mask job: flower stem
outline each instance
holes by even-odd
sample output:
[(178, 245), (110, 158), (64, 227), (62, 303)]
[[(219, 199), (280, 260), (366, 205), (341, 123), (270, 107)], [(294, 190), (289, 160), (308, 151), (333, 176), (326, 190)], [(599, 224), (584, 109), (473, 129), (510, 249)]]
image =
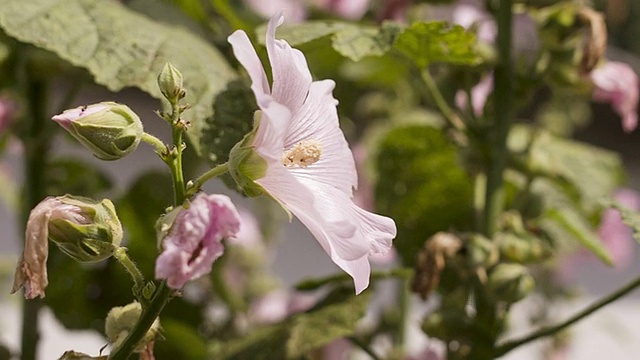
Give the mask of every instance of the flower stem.
[(426, 86), (436, 105), (445, 118), (451, 126), (457, 130), (462, 131), (466, 128), (465, 124), (451, 108), (445, 100), (435, 82), (428, 69), (423, 69), (421, 72), (422, 79)]
[(380, 360), (381, 358), (371, 349), (364, 343), (355, 337), (347, 337), (348, 340), (357, 347), (364, 351), (367, 354), (374, 360)]
[(189, 197), (193, 196), (196, 192), (200, 190), (201, 186), (207, 181), (213, 178), (221, 175), (228, 172), (229, 168), (227, 163), (223, 163), (211, 169), (204, 173), (199, 177), (191, 184), (187, 190), (186, 196)]
[(129, 257), (126, 252), (126, 247), (118, 247), (114, 252), (114, 256), (118, 261), (125, 269), (131, 276), (134, 282), (136, 288), (142, 289), (144, 285), (144, 278), (142, 274), (133, 261)]
[[(310, 279), (302, 281), (295, 286), (295, 289), (302, 291), (309, 291), (314, 290), (328, 284), (348, 281), (352, 278), (347, 274), (341, 273), (334, 275), (317, 279)], [(373, 271), (371, 274), (371, 279), (382, 279), (396, 277), (405, 279), (409, 279), (413, 274), (413, 269), (409, 268), (395, 268), (390, 270), (378, 271)]]
[(497, 347), (495, 353), (496, 357), (501, 356), (518, 347), (525, 344), (539, 339), (544, 337), (553, 335), (573, 324), (588, 316), (607, 305), (613, 302), (634, 290), (640, 287), (640, 276), (626, 284), (626, 285), (592, 304), (583, 310), (562, 322), (556, 325), (547, 327), (543, 327), (534, 332), (519, 339), (511, 340), (505, 342)]
[(167, 283), (163, 281), (160, 285), (155, 295), (147, 308), (144, 309), (136, 325), (132, 331), (127, 337), (120, 347), (119, 347), (109, 356), (108, 360), (127, 360), (139, 342), (145, 335), (151, 326), (158, 317), (164, 307), (172, 297), (173, 291), (165, 284)]
[(154, 149), (157, 154), (162, 156), (162, 155), (167, 153), (168, 151), (167, 147), (161, 140), (154, 136), (145, 132), (143, 132), (141, 139), (143, 141), (151, 145)]

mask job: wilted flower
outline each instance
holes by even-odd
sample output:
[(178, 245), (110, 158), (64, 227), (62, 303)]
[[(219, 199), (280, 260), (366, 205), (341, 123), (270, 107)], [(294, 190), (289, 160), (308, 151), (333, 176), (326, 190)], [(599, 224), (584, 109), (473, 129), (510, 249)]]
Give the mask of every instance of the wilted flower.
[(357, 184), (357, 175), (353, 156), (339, 125), (336, 107), (337, 102), (331, 94), (335, 84), (332, 80), (313, 81), (304, 56), (299, 50), (293, 49), (284, 41), (275, 39), (276, 27), (284, 21), (280, 14), (270, 20), (267, 31), (266, 44), (272, 70), (273, 82), (271, 90), (263, 67), (247, 35), (242, 31), (237, 31), (229, 37), (235, 56), (248, 72), (252, 82), (252, 88), (261, 111), (257, 117), (256, 128), (234, 147), (230, 155), (230, 171), (235, 180), (246, 188), (252, 185), (252, 192), (264, 191), (299, 218), (307, 227), (336, 264), (353, 277), (357, 294), (365, 289), (369, 284), (370, 265), (368, 259), (369, 254), (387, 252), (396, 233), (395, 223), (391, 219), (368, 212), (355, 205), (352, 200), (353, 189)]
[(627, 132), (631, 132), (637, 127), (638, 121), (638, 117), (637, 112), (639, 96), (639, 83), (637, 74), (629, 65), (619, 62), (610, 61), (601, 66), (594, 69), (590, 74), (591, 79), (595, 87), (593, 94), (593, 100), (600, 102), (609, 102), (615, 111), (619, 114), (622, 119), (623, 129)]
[(115, 248), (119, 246), (122, 239), (122, 229), (112, 203), (108, 200), (97, 202), (90, 199), (64, 196), (55, 198), (51, 197), (47, 198), (37, 205), (30, 213), (26, 227), (24, 252), (17, 266), (12, 293), (23, 287), (25, 288), (25, 297), (30, 299), (37, 296), (44, 297), (44, 291), (48, 283), (46, 264), (48, 253), (48, 241), (53, 240), (63, 252), (80, 262), (90, 262), (99, 261), (111, 256)]
[(215, 259), (222, 255), (224, 248), (222, 242), (223, 238), (235, 236), (240, 227), (240, 220), (238, 212), (229, 198), (223, 195), (209, 195), (201, 193), (183, 207), (176, 209), (178, 213), (162, 243), (163, 251), (156, 261), (155, 276), (159, 279), (166, 279), (168, 286), (174, 289), (180, 289), (187, 282), (210, 272)]
[(141, 139), (143, 132), (142, 123), (136, 113), (125, 105), (109, 102), (104, 102), (66, 110), (62, 114), (51, 117), (98, 158), (104, 160), (118, 160), (136, 149)]

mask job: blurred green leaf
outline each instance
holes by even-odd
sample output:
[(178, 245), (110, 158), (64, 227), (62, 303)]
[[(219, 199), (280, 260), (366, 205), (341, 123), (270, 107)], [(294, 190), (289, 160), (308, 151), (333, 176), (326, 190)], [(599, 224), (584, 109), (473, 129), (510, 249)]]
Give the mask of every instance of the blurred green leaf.
[(48, 163), (45, 171), (49, 180), (47, 184), (46, 194), (57, 195), (71, 194), (91, 197), (108, 190), (112, 187), (112, 181), (103, 171), (92, 164), (83, 161), (68, 159), (56, 159)]
[[(286, 40), (292, 46), (297, 46), (331, 35), (331, 43), (333, 48), (342, 55), (354, 61), (358, 61), (369, 56), (381, 56), (388, 52), (392, 47), (398, 34), (402, 31), (401, 25), (389, 22), (383, 23), (380, 27), (366, 26), (344, 22), (326, 21), (309, 21), (299, 24), (286, 24), (278, 28), (276, 37)], [(263, 25), (256, 30), (260, 43), (264, 44), (264, 35), (267, 28)]]
[(404, 54), (415, 63), (418, 67), (423, 68), (429, 64), (435, 62), (443, 62), (456, 64), (471, 65), (477, 64), (480, 60), (476, 48), (476, 38), (474, 34), (465, 30), (462, 26), (457, 25), (451, 26), (446, 22), (416, 22), (404, 30), (398, 37), (394, 47)]
[(640, 242), (640, 213), (636, 211), (629, 209), (618, 203), (614, 201), (611, 204), (611, 206), (619, 211), (622, 219), (624, 223), (631, 228), (633, 232), (633, 236), (636, 241)]
[(212, 114), (214, 98), (236, 74), (216, 49), (205, 41), (180, 27), (159, 23), (133, 11), (115, 1), (79, 0), (33, 0), (28, 1), (5, 1), (0, 4), (0, 27), (9, 35), (19, 40), (53, 52), (74, 65), (85, 68), (93, 75), (95, 81), (113, 91), (118, 91), (126, 87), (137, 87), (157, 98), (163, 99), (156, 83), (156, 77), (166, 62), (171, 62), (182, 72), (187, 93), (186, 101), (192, 105), (192, 109), (184, 116), (192, 122), (187, 134), (195, 148), (200, 149), (200, 137), (205, 118)]
[(473, 188), (472, 181), (459, 163), (457, 151), (455, 147), (441, 130), (423, 125), (406, 125), (391, 130), (381, 142), (379, 147), (376, 168), (378, 181), (376, 185), (376, 206), (379, 211), (395, 219), (398, 227), (398, 234), (394, 243), (405, 265), (411, 266), (416, 262), (415, 257), (427, 239), (439, 231), (462, 230), (469, 228), (473, 221), (472, 200)]
[(203, 360), (207, 358), (207, 346), (201, 334), (195, 328), (184, 323), (171, 318), (166, 318), (163, 316), (161, 317), (162, 335), (166, 340), (156, 340), (154, 346), (154, 353), (161, 355), (165, 359), (178, 359)]

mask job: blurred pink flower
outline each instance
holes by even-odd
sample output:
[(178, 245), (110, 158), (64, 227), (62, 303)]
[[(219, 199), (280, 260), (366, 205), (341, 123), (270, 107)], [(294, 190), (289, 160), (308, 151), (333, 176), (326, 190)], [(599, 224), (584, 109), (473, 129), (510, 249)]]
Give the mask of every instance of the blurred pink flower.
[(619, 62), (610, 61), (601, 66), (596, 68), (590, 73), (590, 77), (595, 87), (593, 94), (593, 100), (600, 102), (609, 102), (613, 108), (621, 117), (623, 129), (627, 132), (631, 132), (637, 127), (638, 121), (638, 117), (637, 112), (639, 96), (639, 84), (638, 77), (634, 70), (627, 64)]
[(368, 9), (370, 0), (313, 0), (309, 1), (303, 0), (245, 0), (248, 5), (259, 15), (264, 18), (270, 18), (279, 13), (284, 12), (287, 18), (286, 22), (301, 22), (307, 18), (309, 6), (313, 6), (323, 11), (331, 13), (339, 17), (352, 20), (360, 19), (364, 15)]
[[(478, 84), (475, 85), (471, 90), (471, 105), (476, 116), (482, 116), (484, 113), (484, 108), (487, 100), (493, 89), (493, 74), (492, 73), (483, 77)], [(460, 109), (466, 109), (468, 101), (467, 94), (464, 90), (459, 90), (456, 94), (455, 98), (456, 104)]]
[(4, 133), (9, 127), (14, 120), (16, 115), (17, 110), (17, 105), (15, 101), (9, 98), (5, 97), (0, 97), (0, 136), (4, 134)]
[(267, 28), (266, 45), (273, 76), (272, 89), (269, 84), (263, 67), (246, 33), (238, 30), (229, 37), (235, 56), (247, 71), (252, 81), (252, 88), (261, 112), (258, 127), (250, 145), (266, 164), (266, 171), (263, 177), (252, 180), (298, 218), (312, 233), (335, 264), (353, 277), (357, 294), (369, 285), (370, 267), (368, 259), (369, 254), (387, 252), (396, 233), (396, 226), (392, 219), (365, 211), (352, 203), (353, 189), (358, 184), (354, 160), (343, 133), (340, 129), (336, 106), (337, 102), (331, 94), (335, 84), (332, 80), (313, 81), (304, 55), (284, 41), (275, 39), (276, 27), (284, 22), (281, 14), (271, 19)]
[(365, 14), (368, 9), (370, 0), (314, 0), (315, 4), (321, 9), (335, 14), (340, 17), (347, 19), (354, 20), (360, 19)]
[[(617, 267), (625, 267), (631, 264), (633, 260), (634, 248), (635, 243), (633, 239), (632, 231), (628, 226), (624, 224), (618, 210), (612, 209), (607, 209), (604, 213), (598, 231), (599, 237), (603, 242)], [(623, 206), (629, 209), (636, 211), (640, 210), (640, 194), (635, 191), (628, 189), (622, 189), (617, 191), (614, 195), (615, 200)]]
[(250, 305), (249, 314), (251, 320), (258, 324), (271, 324), (279, 322), (291, 315), (308, 310), (318, 301), (316, 296), (308, 293), (292, 292), (281, 289), (270, 292), (254, 302)]
[(187, 282), (210, 272), (214, 261), (223, 254), (222, 238), (235, 236), (240, 227), (240, 217), (229, 197), (222, 195), (208, 195), (200, 192), (185, 208), (181, 209), (162, 244), (163, 251), (156, 261), (155, 277), (159, 279), (166, 279), (168, 286), (174, 289), (180, 289)]

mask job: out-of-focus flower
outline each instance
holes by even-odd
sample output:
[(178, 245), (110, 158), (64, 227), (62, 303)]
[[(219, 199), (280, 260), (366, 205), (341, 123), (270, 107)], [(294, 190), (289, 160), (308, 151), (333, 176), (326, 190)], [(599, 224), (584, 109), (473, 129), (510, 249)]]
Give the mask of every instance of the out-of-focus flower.
[(460, 25), (467, 29), (475, 29), (479, 41), (486, 43), (494, 43), (497, 32), (497, 27), (490, 14), (484, 8), (481, 2), (473, 0), (459, 0), (452, 4), (448, 5), (439, 5), (429, 6), (426, 16), (429, 20), (447, 21), (453, 24)]
[(287, 291), (282, 289), (268, 293), (252, 303), (249, 310), (249, 316), (252, 322), (259, 324), (271, 324), (279, 322), (283, 320), (290, 315), (305, 311), (311, 308), (317, 301), (317, 297), (311, 294), (305, 293)]
[[(471, 104), (473, 112), (477, 116), (482, 116), (484, 113), (484, 108), (488, 98), (493, 90), (493, 74), (488, 74), (482, 78), (480, 82), (473, 87), (470, 92), (471, 96)], [(467, 108), (468, 99), (466, 91), (460, 90), (456, 94), (455, 101), (456, 99), (456, 104), (459, 108), (463, 109)]]
[(0, 135), (1, 137), (9, 127), (15, 118), (18, 107), (15, 101), (11, 100), (10, 98), (4, 97), (0, 97)]
[(352, 20), (356, 20), (362, 17), (368, 9), (370, 0), (314, 0), (310, 1), (302, 0), (271, 0), (267, 1), (261, 0), (245, 0), (248, 5), (259, 15), (265, 18), (270, 18), (283, 11), (287, 16), (287, 22), (301, 22), (307, 18), (309, 6), (334, 14), (339, 17)]
[(55, 198), (49, 197), (40, 202), (30, 213), (26, 226), (24, 251), (18, 263), (12, 290), (12, 294), (24, 286), (26, 298), (31, 299), (37, 296), (45, 297), (44, 291), (48, 283), (46, 264), (48, 256), (48, 241), (51, 240), (58, 245), (63, 252), (80, 262), (89, 262), (100, 261), (112, 255), (114, 250), (118, 247), (122, 239), (122, 228), (116, 214), (112, 203), (108, 200), (97, 202), (90, 199), (65, 196)]
[(224, 248), (222, 242), (223, 238), (235, 236), (240, 229), (240, 217), (232, 202), (226, 195), (209, 195), (201, 193), (183, 207), (176, 209), (178, 213), (162, 243), (163, 251), (156, 261), (155, 276), (159, 279), (166, 279), (168, 286), (174, 289), (180, 289), (187, 282), (210, 272), (215, 259), (222, 255)]
[(601, 66), (596, 68), (590, 73), (590, 77), (595, 87), (593, 94), (593, 100), (600, 102), (608, 102), (621, 117), (623, 129), (627, 132), (631, 132), (637, 127), (638, 121), (638, 117), (637, 112), (639, 96), (639, 85), (638, 76), (634, 70), (627, 64), (619, 62), (610, 61)]
[(352, 202), (353, 189), (357, 184), (357, 176), (353, 156), (339, 125), (336, 107), (337, 102), (331, 94), (335, 84), (332, 80), (313, 81), (304, 56), (299, 50), (293, 49), (284, 40), (275, 40), (275, 30), (284, 20), (280, 14), (269, 21), (266, 37), (266, 44), (273, 75), (273, 83), (271, 89), (262, 65), (247, 35), (242, 31), (237, 31), (229, 37), (235, 56), (248, 72), (252, 82), (252, 88), (261, 111), (256, 118), (257, 127), (232, 149), (230, 156), (230, 173), (239, 184), (246, 185), (252, 183), (267, 194), (274, 198), (287, 210), (292, 212), (311, 232), (336, 264), (353, 277), (357, 294), (369, 285), (370, 265), (368, 259), (369, 254), (387, 252), (396, 233), (395, 223), (391, 219), (365, 211)]
[(83, 145), (87, 148), (98, 158), (104, 160), (117, 160), (134, 151), (140, 142), (143, 132), (142, 123), (136, 113), (125, 105), (109, 102), (104, 102), (67, 110), (60, 114), (52, 117), (52, 120), (58, 123)]
[(365, 14), (368, 9), (370, 0), (314, 0), (316, 6), (328, 12), (334, 13), (336, 15), (346, 19), (356, 20), (361, 18)]

